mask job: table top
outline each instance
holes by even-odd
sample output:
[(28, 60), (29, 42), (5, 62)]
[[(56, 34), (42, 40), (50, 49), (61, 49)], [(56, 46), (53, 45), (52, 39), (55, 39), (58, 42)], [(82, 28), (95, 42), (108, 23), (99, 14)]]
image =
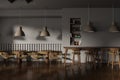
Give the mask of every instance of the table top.
[(108, 46), (110, 47), (104, 46), (98, 46), (94, 47), (96, 46), (92, 47), (87, 47), (75, 46), (64, 46), (65, 49), (92, 49), (90, 48), (95, 49), (102, 49), (115, 48), (120, 48), (120, 47), (114, 47), (112, 46), (113, 47)]

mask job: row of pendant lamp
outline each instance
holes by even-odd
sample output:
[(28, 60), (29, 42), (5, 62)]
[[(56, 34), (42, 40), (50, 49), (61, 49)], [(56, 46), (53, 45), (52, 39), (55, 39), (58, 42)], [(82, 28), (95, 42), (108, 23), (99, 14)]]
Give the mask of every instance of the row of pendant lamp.
[[(22, 31), (22, 26), (19, 26), (16, 31), (14, 35), (15, 37), (24, 36), (25, 36), (25, 34), (23, 30)], [(40, 32), (39, 36), (50, 36), (50, 34), (47, 29), (47, 27), (44, 27), (42, 31)]]
[[(90, 8), (89, 10), (90, 5), (88, 3), (88, 22), (84, 29), (83, 30), (83, 31), (88, 32), (95, 32), (95, 30), (91, 24), (90, 23)], [(112, 4), (112, 24), (109, 29), (109, 32), (119, 32), (119, 30), (117, 26), (115, 24), (114, 15), (115, 17), (114, 12), (114, 6)]]
[[(25, 34), (23, 30), (22, 31), (22, 26), (19, 26), (16, 31), (14, 35), (16, 37), (21, 36), (25, 36)], [(85, 32), (95, 32), (94, 28), (90, 25), (90, 22), (88, 22), (86, 27), (84, 29)], [(42, 31), (40, 32), (39, 36), (50, 36), (50, 34), (47, 29), (47, 27), (44, 27)], [(119, 32), (118, 28), (116, 27), (114, 22), (113, 21), (112, 25), (109, 30), (111, 32)]]
[[(22, 26), (19, 26), (16, 31), (14, 35), (16, 37), (21, 36), (25, 36), (25, 34), (23, 30), (22, 31)], [(84, 29), (85, 32), (95, 32), (94, 28), (90, 25), (90, 22), (88, 22), (86, 27)], [(50, 36), (50, 34), (48, 30), (47, 31), (47, 27), (44, 27), (42, 31), (40, 32), (39, 36)], [(113, 21), (112, 25), (109, 30), (111, 32), (119, 32), (118, 28), (116, 27), (114, 22)]]
[[(92, 26), (91, 26), (90, 22), (88, 22), (84, 29), (83, 30), (83, 31), (88, 32), (95, 32), (95, 28)], [(109, 32), (119, 32), (119, 30), (117, 26), (116, 27), (115, 22), (112, 22), (112, 24), (109, 29)]]

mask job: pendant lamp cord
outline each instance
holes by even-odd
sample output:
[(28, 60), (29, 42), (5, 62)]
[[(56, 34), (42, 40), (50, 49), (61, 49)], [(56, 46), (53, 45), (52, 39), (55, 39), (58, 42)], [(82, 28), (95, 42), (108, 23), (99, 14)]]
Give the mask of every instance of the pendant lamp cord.
[(22, 21), (21, 17), (22, 19), (22, 10), (21, 12), (22, 8), (21, 6), (18, 10), (19, 13), (18, 14), (19, 24), (17, 25), (22, 26), (21, 21)]
[(89, 10), (90, 6), (88, 2), (88, 23), (90, 20), (90, 8)]
[(48, 26), (46, 24), (46, 10), (44, 10), (44, 26)]
[(114, 5), (112, 3), (112, 19), (114, 23), (115, 18), (114, 9)]

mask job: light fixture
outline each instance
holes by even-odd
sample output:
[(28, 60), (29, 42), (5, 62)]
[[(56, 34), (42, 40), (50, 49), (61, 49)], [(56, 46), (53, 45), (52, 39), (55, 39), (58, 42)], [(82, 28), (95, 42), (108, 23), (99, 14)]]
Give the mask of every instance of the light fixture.
[(85, 32), (95, 32), (93, 28), (90, 23), (90, 21), (88, 21), (88, 22), (84, 29)]
[(45, 14), (44, 21), (45, 19), (44, 23), (45, 27), (43, 29), (40, 33), (40, 36), (45, 36), (43, 37), (48, 36), (50, 36), (50, 34), (47, 29), (46, 22), (46, 10), (44, 10), (44, 16)]
[(12, 3), (16, 0), (7, 0), (11, 3)]
[(119, 32), (119, 30), (115, 23), (115, 19), (114, 15), (115, 17), (114, 12), (114, 8), (112, 4), (112, 24), (109, 29), (109, 32)]
[(21, 19), (21, 15), (22, 17), (21, 12), (21, 10), (19, 10), (19, 15), (18, 19), (19, 25), (17, 26), (16, 33), (15, 31), (14, 37), (18, 37), (25, 36), (25, 34), (23, 30), (22, 31)]
[(42, 31), (40, 32), (40, 36), (50, 36), (50, 34), (47, 29), (47, 27), (44, 27)]
[[(16, 1), (17, 0), (7, 0), (11, 3), (12, 3)], [(34, 0), (24, 0), (28, 3), (29, 3), (33, 1)]]
[(88, 32), (95, 32), (93, 28), (90, 23), (90, 15), (89, 4), (88, 5), (88, 20), (87, 24), (83, 30), (83, 31)]
[(14, 35), (16, 37), (25, 36), (25, 34), (23, 30), (22, 31), (22, 26), (19, 26), (16, 31)]
[(27, 3), (29, 3), (33, 1), (34, 0), (26, 0)]

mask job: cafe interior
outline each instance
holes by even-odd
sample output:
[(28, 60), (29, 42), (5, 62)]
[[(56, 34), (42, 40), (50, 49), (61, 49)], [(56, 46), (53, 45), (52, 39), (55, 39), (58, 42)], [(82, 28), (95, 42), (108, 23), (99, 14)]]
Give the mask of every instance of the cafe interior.
[(120, 80), (120, 41), (120, 0), (0, 0), (0, 80)]

